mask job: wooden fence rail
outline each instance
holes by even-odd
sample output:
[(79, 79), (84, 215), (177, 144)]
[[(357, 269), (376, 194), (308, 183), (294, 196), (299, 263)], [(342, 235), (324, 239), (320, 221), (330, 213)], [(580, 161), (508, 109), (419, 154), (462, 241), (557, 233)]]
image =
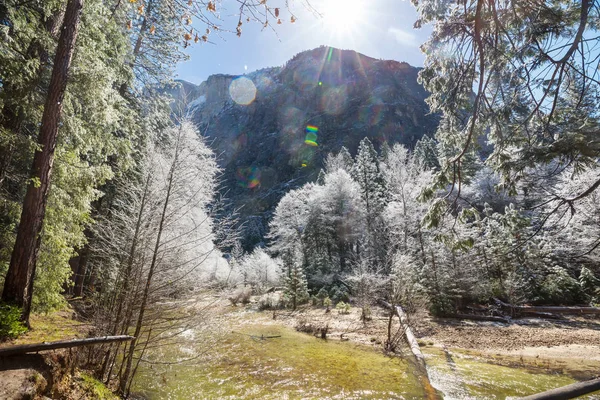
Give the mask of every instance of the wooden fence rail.
[(12, 356), (22, 354), (33, 353), (41, 351), (86, 346), (104, 343), (108, 343), (130, 341), (136, 338), (132, 336), (124, 335), (120, 335), (116, 336), (109, 336), (97, 337), (50, 342), (46, 342), (33, 344), (10, 346), (0, 348), (0, 357)]
[(564, 400), (571, 399), (591, 393), (600, 390), (600, 378), (579, 382), (555, 389), (521, 398), (521, 400)]

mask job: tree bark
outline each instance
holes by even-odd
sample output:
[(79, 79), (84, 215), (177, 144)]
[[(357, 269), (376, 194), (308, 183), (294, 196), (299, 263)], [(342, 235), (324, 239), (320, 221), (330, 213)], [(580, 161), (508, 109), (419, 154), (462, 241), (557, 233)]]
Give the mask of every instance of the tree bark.
[(29, 316), (31, 309), (33, 283), (48, 195), (60, 120), (62, 112), (62, 105), (80, 23), (84, 0), (69, 0), (65, 13), (64, 20), (55, 57), (48, 93), (44, 109), (38, 141), (40, 147), (35, 153), (32, 168), (32, 178), (28, 185), (15, 244), (13, 251), (2, 294), (2, 301), (15, 304), (22, 308), (21, 320), (29, 326)]
[(77, 268), (75, 272), (73, 277), (74, 283), (73, 293), (74, 297), (79, 297), (83, 296), (84, 282), (87, 270), (88, 261), (89, 257), (89, 246), (85, 245), (80, 251), (80, 254), (78, 258)]

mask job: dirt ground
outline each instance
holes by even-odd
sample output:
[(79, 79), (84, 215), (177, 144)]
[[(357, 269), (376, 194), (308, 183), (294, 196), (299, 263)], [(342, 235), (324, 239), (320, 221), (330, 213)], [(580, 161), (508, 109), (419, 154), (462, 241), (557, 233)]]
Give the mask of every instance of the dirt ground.
[(484, 358), (497, 364), (526, 366), (554, 371), (570, 375), (577, 379), (590, 379), (600, 375), (600, 320), (575, 316), (567, 317), (563, 320), (519, 319), (510, 324), (487, 322), (462, 321), (449, 319), (432, 319), (425, 315), (420, 318), (412, 317), (415, 333), (421, 342), (452, 349), (456, 351)]

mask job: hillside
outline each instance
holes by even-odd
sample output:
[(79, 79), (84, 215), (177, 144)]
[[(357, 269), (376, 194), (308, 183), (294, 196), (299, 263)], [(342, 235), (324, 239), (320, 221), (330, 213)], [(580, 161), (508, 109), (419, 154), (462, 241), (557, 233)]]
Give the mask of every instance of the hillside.
[(411, 148), (423, 134), (434, 132), (438, 118), (430, 114), (424, 101), (428, 94), (417, 81), (419, 69), (402, 62), (374, 59), (353, 51), (321, 47), (297, 55), (281, 67), (263, 69), (240, 77), (229, 75), (213, 75), (198, 86), (185, 81), (175, 96), (186, 101), (193, 120), (219, 156), (219, 162), (224, 171), (224, 189), (234, 208), (239, 209), (244, 223), (244, 244), (247, 249), (262, 241), (274, 206), (286, 192), (316, 178), (326, 155), (345, 146), (354, 154), (360, 140), (368, 136), (377, 147), (384, 142), (393, 143), (400, 142)]

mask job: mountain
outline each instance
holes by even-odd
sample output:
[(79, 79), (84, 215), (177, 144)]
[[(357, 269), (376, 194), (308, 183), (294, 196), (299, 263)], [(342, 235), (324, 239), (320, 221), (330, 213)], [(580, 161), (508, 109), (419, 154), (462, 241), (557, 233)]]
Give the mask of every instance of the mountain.
[(430, 114), (425, 100), (428, 94), (417, 81), (418, 69), (404, 62), (375, 59), (349, 50), (321, 47), (297, 55), (281, 67), (264, 69), (241, 76), (213, 75), (198, 86), (184, 81), (174, 94), (180, 100), (185, 99), (191, 117), (218, 155), (220, 164), (224, 171), (224, 186), (234, 208), (239, 209), (244, 224), (244, 248), (249, 249), (264, 239), (270, 217), (277, 203), (286, 192), (316, 178), (328, 153), (338, 151), (345, 145), (353, 155), (363, 137), (369, 137), (376, 147), (384, 143), (402, 143), (411, 148), (423, 134), (433, 134), (438, 122), (438, 117)]

